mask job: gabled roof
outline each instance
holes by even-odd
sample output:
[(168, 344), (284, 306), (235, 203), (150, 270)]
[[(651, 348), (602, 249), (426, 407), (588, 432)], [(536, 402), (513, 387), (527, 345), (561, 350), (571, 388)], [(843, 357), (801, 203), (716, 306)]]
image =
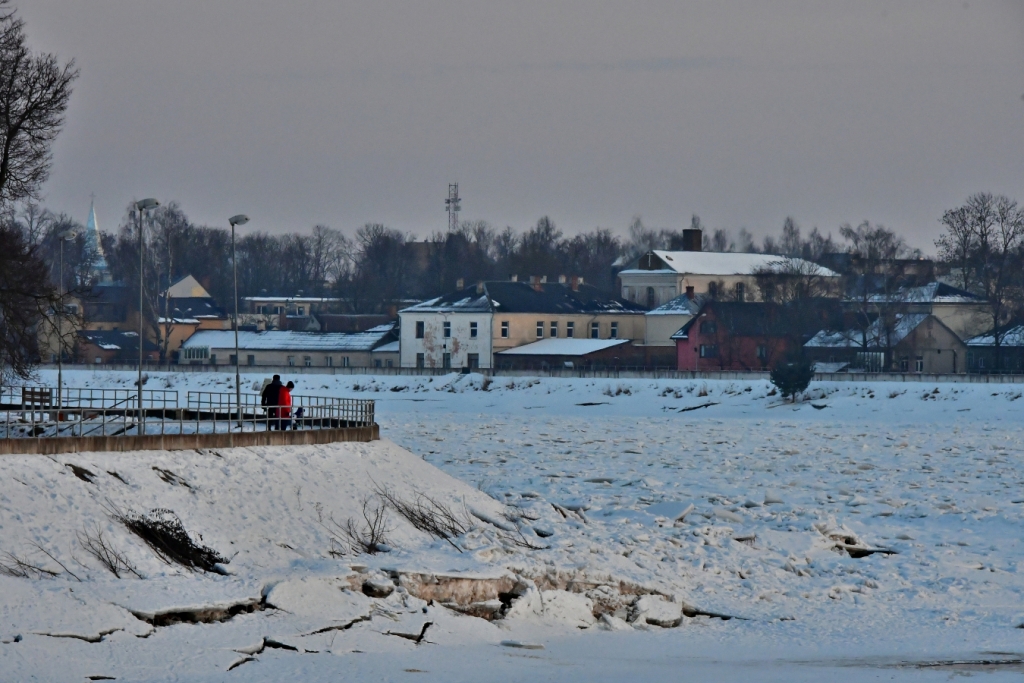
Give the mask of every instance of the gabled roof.
[(495, 281), (483, 283), (481, 293), (475, 286), (447, 294), (404, 309), (403, 313), (435, 312), (458, 313), (490, 313), (588, 314), (609, 313), (638, 314), (647, 311), (644, 307), (634, 303), (608, 296), (597, 288), (589, 285), (581, 285), (575, 290), (568, 285), (556, 283), (529, 284), (525, 282)]
[(691, 299), (688, 295), (683, 294), (644, 314), (649, 316), (656, 315), (695, 315), (706, 300), (707, 294), (697, 294)]
[(207, 290), (190, 274), (172, 284), (167, 290), (165, 294), (169, 296), (173, 299), (188, 298), (210, 298), (211, 296)]
[(933, 282), (923, 286), (904, 288), (899, 290), (892, 295), (874, 294), (868, 299), (872, 302), (931, 303), (965, 303), (974, 304), (985, 303), (983, 298), (970, 292), (939, 282)]
[[(138, 343), (138, 332), (114, 330), (80, 330), (78, 334), (79, 338), (87, 342), (94, 344), (104, 350), (119, 350), (127, 353), (133, 351), (137, 353), (139, 348)], [(145, 351), (156, 351), (160, 348), (153, 341), (145, 340), (143, 347)]]
[(681, 274), (723, 276), (730, 275), (749, 275), (761, 269), (782, 269), (788, 264), (797, 264), (803, 267), (816, 267), (822, 276), (838, 276), (832, 270), (806, 262), (802, 259), (768, 254), (733, 253), (653, 250), (633, 261), (628, 268), (619, 274), (641, 274), (653, 272), (672, 272)]
[[(330, 333), (274, 330), (260, 332), (238, 331), (239, 350), (316, 351), (351, 351), (370, 351), (392, 340), (393, 325), (389, 324), (376, 327), (362, 333)], [(182, 348), (205, 347), (213, 349), (234, 349), (234, 330), (199, 330), (182, 344)]]
[(507, 356), (536, 356), (540, 355), (553, 356), (580, 356), (631, 343), (625, 339), (549, 338), (521, 346), (497, 352), (496, 355)]
[[(926, 313), (913, 313), (909, 314), (898, 314), (891, 330), (887, 332), (880, 317), (870, 324), (866, 330), (867, 338), (867, 348), (879, 348), (891, 345), (896, 345), (908, 336), (923, 322), (931, 315)], [(838, 331), (822, 330), (806, 343), (804, 347), (817, 348), (860, 348), (864, 346), (864, 332), (859, 329), (847, 329)], [(888, 335), (888, 344), (885, 342)]]
[[(1001, 347), (1024, 347), (1024, 325), (1019, 325), (1008, 329), (1004, 331), (1000, 343)], [(965, 342), (968, 347), (995, 347), (995, 335), (990, 331), (969, 339)]]

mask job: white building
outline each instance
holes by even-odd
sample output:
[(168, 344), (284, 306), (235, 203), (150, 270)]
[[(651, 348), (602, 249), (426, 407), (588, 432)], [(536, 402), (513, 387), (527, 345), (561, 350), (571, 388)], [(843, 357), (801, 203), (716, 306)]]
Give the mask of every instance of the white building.
[[(240, 364), (246, 366), (267, 365), (301, 367), (389, 367), (394, 364), (395, 356), (394, 349), (385, 350), (394, 340), (394, 324), (387, 324), (359, 333), (332, 333), (271, 330), (262, 332), (238, 331)], [(235, 333), (229, 330), (199, 330), (183, 343), (179, 356), (179, 364), (206, 365), (234, 365)]]
[(470, 289), (430, 300), (400, 311), (400, 366), (412, 368), (490, 368), (492, 356), (492, 312), (489, 298), (486, 293)]

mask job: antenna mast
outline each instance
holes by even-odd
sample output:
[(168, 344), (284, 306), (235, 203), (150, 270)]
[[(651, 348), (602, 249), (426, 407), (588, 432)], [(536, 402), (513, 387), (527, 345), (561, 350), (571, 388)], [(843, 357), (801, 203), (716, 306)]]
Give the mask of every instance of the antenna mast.
[(449, 184), (449, 192), (448, 197), (445, 202), (447, 211), (449, 215), (449, 232), (455, 232), (458, 228), (459, 224), (458, 219), (458, 214), (461, 208), (460, 204), (461, 200), (458, 193), (458, 183)]

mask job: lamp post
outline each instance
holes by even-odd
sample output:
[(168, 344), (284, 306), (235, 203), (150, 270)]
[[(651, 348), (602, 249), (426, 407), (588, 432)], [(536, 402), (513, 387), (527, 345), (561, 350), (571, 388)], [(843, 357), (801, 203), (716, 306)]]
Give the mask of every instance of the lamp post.
[(62, 325), (62, 319), (65, 313), (64, 296), (63, 261), (64, 243), (72, 240), (77, 237), (77, 231), (70, 229), (63, 232), (58, 236), (60, 245), (59, 272), (59, 302), (60, 310), (57, 317), (58, 357), (58, 379), (57, 404), (58, 408), (57, 413), (59, 422), (62, 408), (62, 360), (64, 345)]
[(139, 262), (139, 329), (138, 333), (139, 353), (139, 361), (137, 385), (138, 389), (138, 401), (139, 435), (143, 435), (144, 419), (142, 393), (143, 389), (142, 372), (144, 353), (144, 251), (143, 212), (151, 210), (159, 206), (159, 202), (152, 197), (135, 202), (134, 206), (137, 213), (140, 257)]
[(245, 225), (249, 220), (248, 216), (240, 214), (229, 218), (231, 229), (232, 259), (234, 296), (234, 318), (235, 372), (236, 404), (238, 412), (238, 430), (242, 431), (242, 411), (240, 397), (239, 346), (238, 325), (238, 298), (237, 275), (237, 263), (235, 245), (235, 225)]

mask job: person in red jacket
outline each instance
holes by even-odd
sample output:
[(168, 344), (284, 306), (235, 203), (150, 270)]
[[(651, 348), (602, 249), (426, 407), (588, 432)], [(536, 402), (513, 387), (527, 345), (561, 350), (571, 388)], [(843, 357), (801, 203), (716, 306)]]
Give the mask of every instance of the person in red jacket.
[(295, 385), (291, 380), (286, 385), (279, 390), (278, 401), (280, 418), (280, 430), (287, 430), (291, 425), (291, 415), (292, 399), (291, 392)]

